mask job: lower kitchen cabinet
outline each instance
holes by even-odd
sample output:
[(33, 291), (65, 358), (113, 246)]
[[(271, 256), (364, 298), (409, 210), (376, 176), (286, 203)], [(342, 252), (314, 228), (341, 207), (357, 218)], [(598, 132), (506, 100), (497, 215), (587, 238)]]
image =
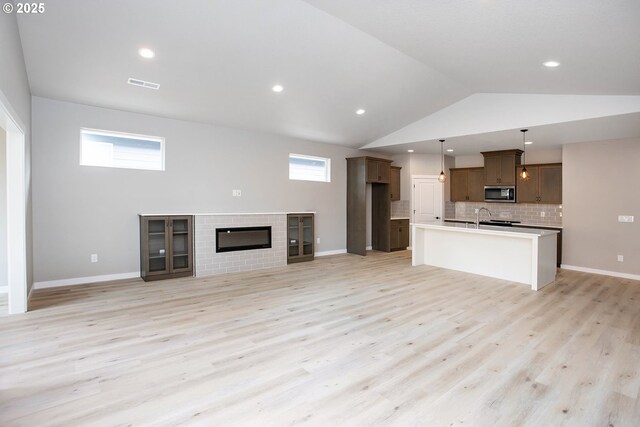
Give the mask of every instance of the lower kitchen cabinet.
[(287, 263), (293, 263), (306, 261), (310, 261), (314, 259), (314, 214), (287, 214)]
[(141, 276), (145, 281), (193, 276), (193, 222), (191, 216), (140, 216)]
[(402, 250), (406, 249), (409, 245), (409, 232), (410, 228), (408, 219), (397, 219), (391, 220), (390, 235), (390, 249), (393, 251), (398, 250)]

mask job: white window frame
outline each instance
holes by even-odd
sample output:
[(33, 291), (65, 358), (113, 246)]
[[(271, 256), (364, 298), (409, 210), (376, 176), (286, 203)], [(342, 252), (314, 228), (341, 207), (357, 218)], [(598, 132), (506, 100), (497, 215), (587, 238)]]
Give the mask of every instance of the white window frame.
[[(300, 181), (316, 182), (320, 182), (331, 183), (331, 158), (328, 158), (317, 156), (306, 155), (293, 153), (289, 153), (288, 161), (289, 171), (289, 180)], [(321, 180), (304, 178), (292, 178), (291, 173), (291, 158), (297, 158), (321, 161), (325, 161), (325, 179)]]
[[(81, 166), (102, 167), (117, 169), (123, 169), (147, 171), (165, 171), (165, 138), (163, 137), (139, 134), (132, 133), (90, 128), (83, 128), (80, 129), (79, 138), (80, 149), (79, 150), (79, 163)], [(127, 138), (151, 141), (160, 143), (160, 160), (161, 164), (159, 169), (143, 168), (116, 166), (95, 165), (93, 164), (83, 163), (83, 132), (98, 134), (108, 136), (123, 137)]]

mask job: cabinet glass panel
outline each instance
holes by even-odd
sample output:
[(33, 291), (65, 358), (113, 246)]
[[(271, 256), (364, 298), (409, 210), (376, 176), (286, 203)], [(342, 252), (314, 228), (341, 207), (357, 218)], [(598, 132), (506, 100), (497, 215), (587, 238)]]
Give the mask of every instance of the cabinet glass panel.
[(299, 230), (299, 217), (288, 217), (288, 255), (291, 256), (296, 256), (300, 254)]
[[(149, 220), (149, 259), (160, 259), (164, 261), (166, 257), (167, 250), (166, 246), (165, 221), (161, 219), (159, 220)], [(160, 268), (160, 261), (156, 261), (154, 264), (159, 268), (156, 269), (164, 270), (165, 267)]]
[(174, 253), (173, 260), (173, 268), (176, 269), (188, 268), (189, 267), (188, 262), (188, 254), (182, 255), (175, 255)]
[(186, 219), (177, 219), (173, 220), (173, 227), (172, 227), (174, 235), (177, 234), (187, 234), (188, 232), (188, 220)]
[(163, 257), (159, 258), (150, 258), (149, 261), (149, 271), (151, 272), (162, 271), (166, 270), (166, 257)]
[(313, 221), (311, 217), (302, 217), (303, 235), (303, 255), (309, 255), (312, 253), (313, 237)]

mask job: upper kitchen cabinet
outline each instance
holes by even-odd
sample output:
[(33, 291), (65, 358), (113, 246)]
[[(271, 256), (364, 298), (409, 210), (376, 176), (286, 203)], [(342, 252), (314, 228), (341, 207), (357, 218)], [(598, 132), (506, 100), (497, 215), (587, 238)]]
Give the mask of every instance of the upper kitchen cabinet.
[(365, 157), (366, 161), (366, 183), (384, 183), (388, 184), (390, 182), (391, 168), (391, 160), (369, 157)]
[(541, 164), (537, 165), (525, 165), (529, 173), (529, 177), (526, 181), (518, 177), (517, 190), (517, 203), (534, 203), (557, 204), (562, 203), (562, 164)]
[(516, 166), (521, 164), (521, 156), (524, 151), (517, 149), (512, 150), (507, 150), (487, 152), (482, 152), (484, 159), (484, 185), (516, 185)]
[(484, 168), (451, 168), (450, 171), (451, 180), (450, 189), (450, 202), (464, 201), (479, 202), (484, 201)]
[(397, 201), (401, 200), (401, 182), (400, 184), (401, 176), (401, 167), (391, 166), (390, 169), (390, 197), (391, 201)]

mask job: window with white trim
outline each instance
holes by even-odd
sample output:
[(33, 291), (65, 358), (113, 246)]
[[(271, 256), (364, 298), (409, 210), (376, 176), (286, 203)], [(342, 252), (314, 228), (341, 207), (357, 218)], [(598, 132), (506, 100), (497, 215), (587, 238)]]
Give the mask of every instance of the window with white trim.
[(80, 165), (149, 170), (164, 170), (164, 138), (158, 137), (132, 134), (81, 128)]
[(330, 182), (330, 158), (325, 158), (305, 155), (293, 154), (289, 154), (289, 180), (299, 180), (323, 182)]

